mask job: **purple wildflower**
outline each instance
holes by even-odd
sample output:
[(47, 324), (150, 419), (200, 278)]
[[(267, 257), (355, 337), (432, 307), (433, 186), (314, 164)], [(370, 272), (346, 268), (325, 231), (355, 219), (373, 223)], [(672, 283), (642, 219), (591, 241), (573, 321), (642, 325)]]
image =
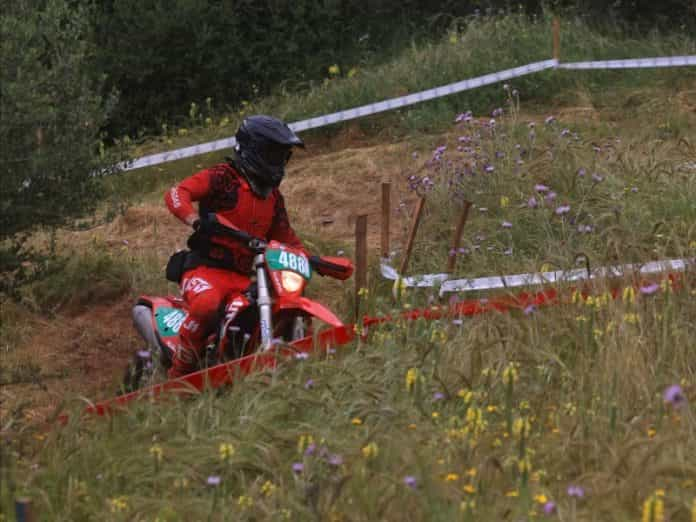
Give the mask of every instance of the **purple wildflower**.
[(548, 116), (545, 120), (545, 124), (547, 124), (547, 125), (552, 123), (556, 120), (554, 116)]
[(149, 350), (139, 350), (137, 353), (138, 357), (142, 359), (149, 359), (151, 358), (151, 354)]
[(311, 378), (307, 380), (304, 385), (304, 388), (308, 390), (314, 387), (315, 383), (313, 379), (311, 379)]
[(530, 197), (528, 201), (527, 202), (527, 206), (530, 208), (536, 208), (538, 205), (538, 203), (535, 197)]
[(508, 248), (502, 253), (507, 256), (511, 256), (513, 254), (513, 250), (512, 248)]
[(494, 171), (495, 169), (496, 168), (492, 165), (489, 164), (484, 167), (485, 172), (487, 172), (489, 173)]
[(544, 199), (546, 202), (550, 202), (556, 199), (557, 195), (556, 192), (552, 191), (550, 192), (549, 192), (545, 195)]
[(406, 486), (412, 489), (416, 489), (417, 487), (417, 481), (416, 477), (409, 475), (408, 475), (404, 477), (403, 481)]
[(580, 498), (584, 498), (585, 492), (583, 486), (571, 485), (567, 488), (567, 494), (572, 497)]
[(436, 148), (434, 152), (434, 155), (441, 155), (447, 148), (448, 147), (444, 145)]
[(543, 505), (543, 510), (546, 515), (551, 515), (555, 513), (557, 508), (555, 503), (552, 501), (548, 501)]
[(331, 454), (327, 460), (328, 463), (334, 466), (339, 466), (344, 463), (343, 462), (343, 458), (341, 455), (337, 454)]
[(294, 358), (297, 360), (305, 360), (309, 358), (309, 354), (305, 352), (299, 352), (294, 355)]
[(513, 226), (511, 222), (505, 221), (504, 220), (501, 224), (502, 228), (510, 229)]
[(455, 123), (466, 122), (467, 122), (471, 121), (472, 117), (472, 113), (471, 111), (467, 111), (467, 112), (459, 114), (455, 119)]
[(570, 205), (562, 205), (558, 207), (555, 210), (556, 215), (561, 215), (565, 214), (569, 212), (571, 208)]
[(686, 398), (681, 387), (681, 386), (675, 384), (668, 387), (664, 392), (663, 397), (665, 402), (670, 404), (675, 407), (679, 407), (686, 402)]
[(433, 396), (433, 401), (439, 401), (445, 398), (445, 397), (444, 393), (440, 392), (436, 392)]
[(655, 283), (644, 286), (641, 286), (640, 289), (641, 294), (646, 295), (651, 295), (658, 291), (660, 287), (658, 284)]
[(493, 118), (497, 118), (503, 115), (503, 109), (501, 108), (497, 108), (493, 110), (491, 115), (492, 115)]
[(470, 251), (468, 248), (464, 247), (460, 247), (457, 252), (462, 255), (467, 255), (471, 252)]
[(565, 137), (569, 135), (570, 135), (570, 130), (566, 128), (567, 129), (563, 129), (560, 134), (561, 137)]
[(597, 173), (593, 173), (592, 176), (592, 180), (597, 183), (598, 183), (602, 182), (604, 178), (600, 175)]
[(584, 177), (586, 174), (586, 169), (582, 167), (578, 169), (577, 175), (580, 177)]
[(300, 462), (296, 462), (292, 464), (292, 471), (296, 474), (301, 474), (304, 470), (304, 464)]
[(314, 455), (315, 452), (317, 447), (315, 443), (310, 443), (305, 450), (304, 455), (306, 456), (310, 456)]
[(637, 193), (638, 192), (638, 188), (634, 186), (634, 187), (631, 188), (631, 192), (633, 193)]
[(217, 475), (212, 475), (207, 477), (207, 485), (212, 486), (218, 486), (221, 482), (221, 477)]
[(529, 304), (531, 305), (527, 305), (524, 309), (524, 314), (528, 316), (533, 314), (536, 312), (537, 308), (537, 306), (533, 304)]
[(534, 188), (536, 192), (545, 193), (543, 192), (547, 192), (551, 189), (549, 187), (543, 184), (536, 184)]
[(593, 232), (594, 228), (592, 225), (584, 225), (580, 224), (579, 226), (578, 224), (578, 232), (581, 233), (589, 233)]
[(461, 326), (463, 324), (463, 320), (461, 319), (453, 319), (452, 322), (453, 325), (457, 326)]

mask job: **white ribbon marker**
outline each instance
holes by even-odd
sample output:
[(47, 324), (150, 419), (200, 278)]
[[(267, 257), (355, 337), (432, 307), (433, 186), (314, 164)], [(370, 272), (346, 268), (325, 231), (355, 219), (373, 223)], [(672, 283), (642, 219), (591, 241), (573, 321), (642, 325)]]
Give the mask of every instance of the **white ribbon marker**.
[[(591, 270), (589, 274), (586, 269), (576, 269), (564, 271), (553, 271), (537, 273), (531, 273), (452, 280), (448, 279), (449, 274), (429, 274), (406, 277), (401, 280), (401, 285), (407, 287), (433, 287), (440, 284), (440, 296), (449, 292), (463, 292), (511, 288), (525, 286), (534, 286), (576, 281), (598, 279), (610, 277), (621, 277), (634, 273), (646, 275), (668, 272), (679, 272), (696, 265), (696, 258), (692, 259), (678, 259), (648, 262), (644, 264), (630, 264), (601, 267)], [(381, 275), (387, 279), (396, 281), (399, 277), (397, 271), (383, 260), (381, 264)]]

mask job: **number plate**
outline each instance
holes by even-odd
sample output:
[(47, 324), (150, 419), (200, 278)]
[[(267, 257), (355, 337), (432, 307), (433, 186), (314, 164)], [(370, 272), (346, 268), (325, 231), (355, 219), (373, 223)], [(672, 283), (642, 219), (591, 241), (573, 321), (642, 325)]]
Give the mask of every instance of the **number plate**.
[(311, 268), (307, 257), (302, 254), (298, 254), (279, 249), (267, 249), (265, 254), (266, 262), (271, 270), (290, 270), (299, 274), (308, 280), (312, 277)]

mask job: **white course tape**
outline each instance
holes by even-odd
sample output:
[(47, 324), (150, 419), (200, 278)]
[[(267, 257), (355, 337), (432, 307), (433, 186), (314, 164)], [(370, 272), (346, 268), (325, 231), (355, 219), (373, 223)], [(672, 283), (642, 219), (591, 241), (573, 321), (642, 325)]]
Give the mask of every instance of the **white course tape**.
[[(296, 132), (307, 130), (403, 107), (425, 101), (464, 91), (556, 67), (558, 60), (552, 59), (501, 71), (412, 94), (329, 114), (292, 123), (288, 126)], [(167, 152), (149, 155), (138, 159), (120, 164), (120, 170), (133, 170), (224, 149), (232, 148), (236, 143), (235, 137), (231, 137)]]
[[(449, 274), (429, 274), (402, 278), (401, 285), (407, 287), (433, 287), (440, 284), (440, 295), (450, 292), (462, 292), (501, 289), (525, 286), (533, 286), (564, 282), (569, 282), (610, 277), (620, 277), (633, 273), (645, 275), (674, 271), (683, 271), (696, 264), (696, 259), (678, 259), (650, 262), (643, 264), (630, 264), (596, 268), (589, 273), (584, 269), (576, 269), (565, 271), (556, 271), (475, 278), (448, 280)], [(398, 272), (383, 259), (381, 266), (381, 273), (386, 279), (398, 280)]]
[[(522, 66), (493, 73), (416, 93), (325, 115), (292, 123), (290, 127), (297, 132), (320, 127), (414, 104), (537, 72), (552, 68), (573, 69), (606, 69), (629, 68), (666, 67), (696, 65), (696, 56), (660, 57), (654, 58), (560, 63), (554, 59), (537, 62)], [(134, 160), (123, 162), (117, 166), (119, 170), (132, 170), (231, 148), (236, 144), (235, 138), (232, 137), (147, 156)]]
[(686, 56), (660, 57), (635, 59), (610, 60), (598, 61), (590, 61), (567, 63), (560, 63), (557, 68), (566, 69), (586, 70), (593, 69), (615, 69), (638, 68), (652, 68), (696, 65), (696, 55), (688, 55)]

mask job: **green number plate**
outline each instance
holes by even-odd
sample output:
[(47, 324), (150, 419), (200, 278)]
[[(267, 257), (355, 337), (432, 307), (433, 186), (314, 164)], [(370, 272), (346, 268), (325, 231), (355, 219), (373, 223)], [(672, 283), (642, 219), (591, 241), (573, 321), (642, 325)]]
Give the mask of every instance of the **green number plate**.
[(291, 270), (301, 275), (307, 280), (311, 279), (311, 267), (306, 256), (289, 252), (284, 250), (276, 249), (267, 249), (265, 255), (266, 260), (270, 269), (275, 270)]
[(161, 336), (168, 337), (177, 334), (186, 316), (185, 312), (179, 309), (171, 307), (160, 307), (155, 314), (156, 318), (157, 326)]

